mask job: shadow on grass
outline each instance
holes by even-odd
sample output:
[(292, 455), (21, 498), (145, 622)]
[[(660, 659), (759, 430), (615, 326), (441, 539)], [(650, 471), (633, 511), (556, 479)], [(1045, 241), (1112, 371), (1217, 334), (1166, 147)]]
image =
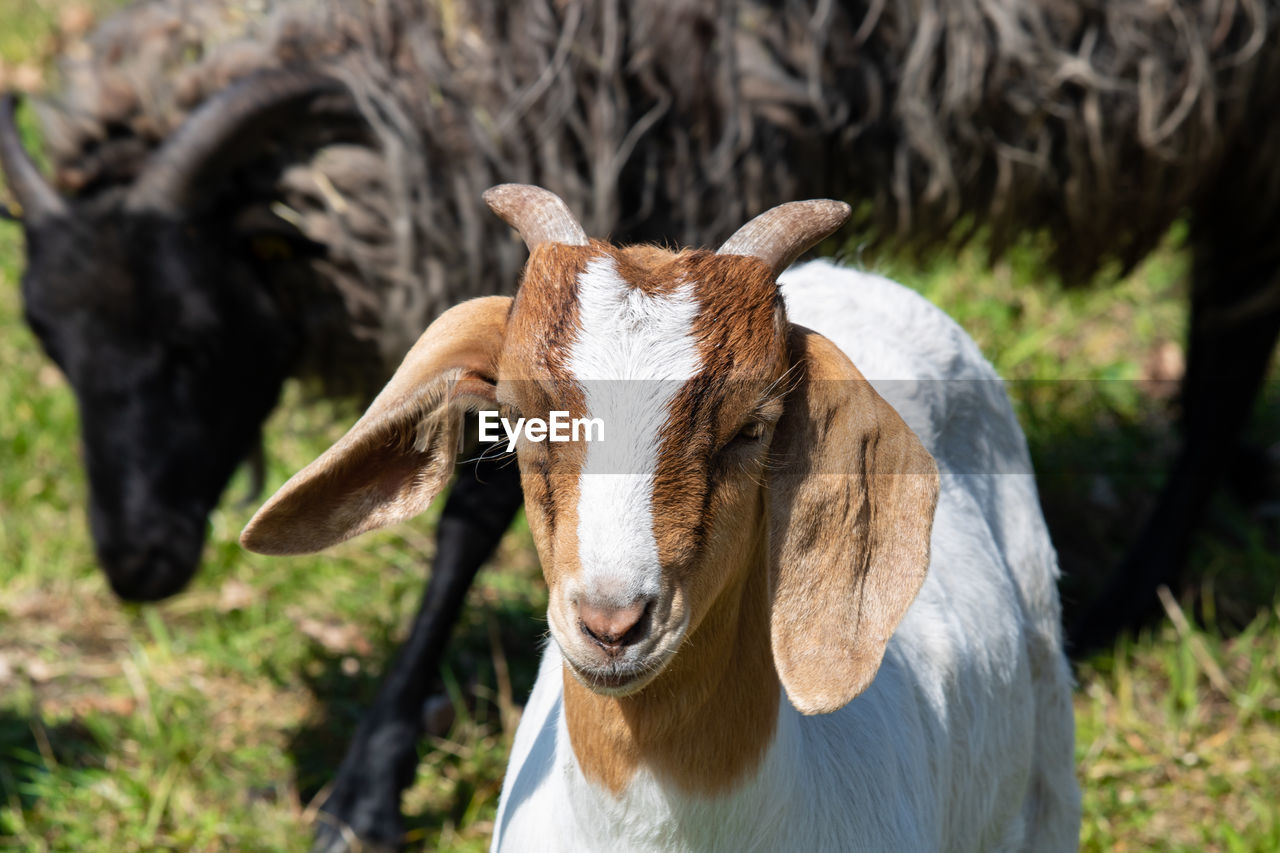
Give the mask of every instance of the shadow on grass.
[[(460, 826), (466, 822), (476, 799), (477, 785), (500, 785), (501, 765), (477, 771), (476, 761), (505, 759), (505, 748), (486, 756), (473, 756), (477, 739), (497, 743), (502, 738), (501, 697), (510, 697), (520, 705), (533, 686), (545, 623), (545, 610), (521, 599), (485, 604), (472, 592), (455, 628), (440, 672), (432, 675), (423, 721), (426, 736), (418, 744), (420, 761), (436, 751), (436, 764), (452, 764), (448, 788), (425, 808), (406, 808), (405, 821), (406, 839), (428, 839), (445, 825)], [(387, 636), (376, 642), (374, 650), (356, 664), (350, 655), (334, 654), (315, 643), (301, 669), (304, 681), (316, 700), (316, 708), (290, 738), (288, 749), (294, 763), (298, 793), (303, 804), (320, 805), (341, 764), (363, 715), (373, 706), (382, 678), (399, 648), (398, 637)], [(463, 736), (454, 739), (450, 733), (465, 725)], [(443, 752), (431, 744), (448, 741)], [(497, 788), (487, 793), (496, 801)]]
[[(1124, 560), (1155, 505), (1161, 487), (1179, 448), (1174, 387), (1126, 382), (1091, 382), (1047, 392), (1042, 383), (1011, 383), (1009, 389), (1021, 412), (1036, 470), (1040, 498), (1062, 569), (1061, 591), (1066, 625), (1086, 610)], [(1280, 489), (1276, 481), (1276, 466), (1265, 449), (1280, 433), (1280, 384), (1271, 383), (1257, 409), (1243, 449), (1223, 477), (1196, 532), (1175, 595), (1193, 619), (1231, 635), (1275, 603), (1280, 571)], [(1054, 394), (1068, 393), (1092, 395), (1092, 401), (1059, 406)], [(1063, 410), (1077, 414), (1075, 418), (1062, 418)]]
[[(48, 786), (41, 783), (41, 779), (56, 771), (98, 770), (104, 767), (105, 751), (98, 738), (78, 719), (47, 727), (40, 719), (6, 709), (0, 711), (0, 809), (15, 805), (25, 812), (33, 809)], [(0, 820), (0, 839), (13, 829)]]

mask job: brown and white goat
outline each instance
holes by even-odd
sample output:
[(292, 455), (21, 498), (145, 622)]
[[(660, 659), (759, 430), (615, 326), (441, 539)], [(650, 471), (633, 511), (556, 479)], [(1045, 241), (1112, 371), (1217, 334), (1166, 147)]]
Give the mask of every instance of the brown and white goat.
[[(894, 284), (829, 266), (807, 265), (798, 302), (820, 313), (830, 284), (854, 285), (874, 298), (861, 310), (844, 296), (825, 308), (841, 343), (790, 322), (777, 277), (799, 254), (842, 224), (848, 206), (825, 200), (782, 205), (749, 222), (716, 253), (613, 246), (588, 239), (559, 198), (534, 187), (503, 185), (485, 198), (524, 237), (532, 252), (517, 295), (464, 302), (431, 325), (368, 412), (342, 440), (283, 487), (245, 529), (245, 546), (272, 553), (311, 551), (422, 511), (449, 478), (464, 409), (499, 407), (507, 417), (595, 417), (605, 424), (604, 441), (555, 443), (521, 438), (517, 451), (529, 518), (549, 588), (552, 638), (515, 743), (493, 845), (495, 850), (1065, 850), (1075, 847), (1079, 799), (1073, 776), (1069, 679), (1062, 653), (1053, 555), (1035, 499), (1023, 439), (994, 374), (965, 335), (932, 306)], [(892, 378), (914, 380), (898, 393), (916, 432), (848, 360), (847, 349), (862, 351)], [(920, 364), (899, 359), (913, 348), (926, 354)]]

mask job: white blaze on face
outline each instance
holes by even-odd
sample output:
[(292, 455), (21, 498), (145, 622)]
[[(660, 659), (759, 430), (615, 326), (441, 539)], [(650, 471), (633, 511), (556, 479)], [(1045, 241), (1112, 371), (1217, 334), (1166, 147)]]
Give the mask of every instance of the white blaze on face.
[(587, 417), (603, 419), (606, 440), (588, 443), (579, 485), (578, 534), (580, 567), (579, 592), (602, 604), (625, 606), (640, 597), (658, 594), (661, 575), (652, 515), (653, 486), (660, 448), (660, 434), (671, 404), (685, 382), (697, 375), (701, 365), (691, 325), (699, 309), (692, 282), (683, 283), (668, 296), (648, 296), (619, 277), (613, 258), (603, 257), (591, 260), (579, 278), (579, 331), (571, 351), (568, 367), (583, 388)]

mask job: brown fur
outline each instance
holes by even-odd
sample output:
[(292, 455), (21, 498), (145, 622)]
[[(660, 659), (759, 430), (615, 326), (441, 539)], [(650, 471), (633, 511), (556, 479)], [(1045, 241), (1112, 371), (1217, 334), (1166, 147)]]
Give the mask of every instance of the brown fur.
[(697, 283), (701, 309), (692, 326), (703, 367), (701, 375), (692, 380), (673, 401), (672, 413), (662, 432), (662, 451), (655, 476), (654, 523), (663, 563), (682, 567), (705, 545), (709, 519), (716, 517), (720, 499), (716, 490), (726, 482), (744, 474), (751, 478), (761, 478), (763, 457), (751, 458), (750, 453), (721, 453), (748, 421), (752, 420), (767, 391), (785, 369), (784, 339), (777, 333), (779, 318), (784, 315), (771, 271), (756, 259), (699, 252), (684, 255), (680, 274)]
[(577, 302), (577, 281), (590, 258), (599, 253), (600, 243), (587, 247), (547, 244), (536, 248), (532, 253), (522, 275), (521, 284), (512, 307), (513, 325), (504, 365), (508, 369), (507, 378), (554, 379), (563, 380), (566, 374), (570, 350), (579, 326)]
[[(579, 325), (577, 302), (577, 279), (597, 248), (547, 244), (534, 249), (527, 264), (513, 306), (510, 332), (500, 370), (506, 380), (505, 395), (497, 402), (513, 407), (526, 417), (543, 417), (553, 407), (569, 411), (572, 417), (581, 417), (586, 406), (579, 389), (565, 379), (570, 349)], [(583, 449), (570, 444), (554, 448), (548, 443), (532, 446), (521, 462), (528, 520), (532, 531), (552, 529), (576, 516), (577, 481), (572, 478), (554, 474), (553, 455), (572, 455), (578, 462)], [(566, 553), (547, 537), (535, 537), (543, 566), (555, 565), (552, 555)], [(551, 495), (573, 495), (572, 508), (561, 513)]]

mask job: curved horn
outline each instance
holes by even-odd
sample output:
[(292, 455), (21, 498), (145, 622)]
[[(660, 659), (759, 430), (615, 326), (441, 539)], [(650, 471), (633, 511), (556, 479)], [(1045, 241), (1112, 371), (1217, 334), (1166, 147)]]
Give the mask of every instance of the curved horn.
[(6, 94), (0, 100), (0, 169), (14, 196), (22, 208), (22, 216), (31, 222), (46, 218), (64, 216), (68, 213), (66, 203), (41, 174), (23, 145), (15, 121), (15, 116), (18, 100), (13, 94)]
[(546, 189), (526, 184), (500, 184), (483, 192), (483, 199), (499, 217), (518, 232), (531, 251), (540, 244), (551, 242), (579, 246), (588, 245), (588, 239), (583, 229), (562, 199)]
[(231, 144), (237, 138), (260, 138), (267, 135), (269, 126), (286, 118), (285, 107), (305, 107), (318, 96), (346, 93), (345, 87), (335, 78), (314, 72), (286, 71), (267, 71), (247, 76), (203, 103), (154, 155), (128, 196), (125, 207), (135, 211), (146, 210), (174, 214), (188, 207), (199, 177), (206, 172), (211, 163), (226, 155)]
[(770, 266), (775, 276), (782, 272), (804, 252), (835, 231), (847, 220), (851, 213), (851, 207), (843, 202), (825, 199), (787, 203), (771, 208), (745, 224), (718, 249), (718, 254), (746, 255), (756, 257)]

